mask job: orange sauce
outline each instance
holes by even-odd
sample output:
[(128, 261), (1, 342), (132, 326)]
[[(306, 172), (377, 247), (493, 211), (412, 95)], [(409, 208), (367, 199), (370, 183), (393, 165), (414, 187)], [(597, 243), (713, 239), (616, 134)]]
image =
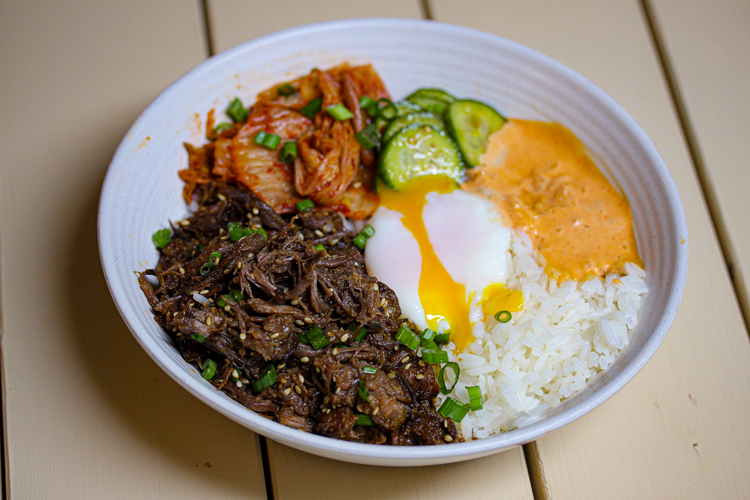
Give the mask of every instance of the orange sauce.
[(627, 261), (643, 266), (636, 245), (631, 210), (627, 199), (610, 184), (590, 157), (586, 148), (568, 128), (556, 123), (511, 119), (504, 127), (490, 136), (488, 148), (481, 160), (482, 166), (468, 171), (468, 179), (462, 186), (464, 190), (476, 192), (490, 198), (512, 226), (524, 230), (530, 237), (536, 250), (545, 257), (547, 264), (546, 273), (559, 280), (570, 279), (580, 280), (621, 270)]

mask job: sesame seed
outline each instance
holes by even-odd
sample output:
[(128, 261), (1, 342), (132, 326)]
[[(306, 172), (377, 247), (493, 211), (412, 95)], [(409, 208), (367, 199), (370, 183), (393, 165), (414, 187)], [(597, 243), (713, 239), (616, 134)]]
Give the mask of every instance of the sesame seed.
[(220, 193), (216, 195), (218, 196), (217, 197), (222, 201), (226, 201), (226, 197), (222, 194)]
[(319, 229), (317, 229), (313, 232), (319, 237), (323, 237), (324, 235), (324, 233)]
[(249, 213), (246, 215), (248, 219), (252, 219), (252, 215), (253, 214)]
[(252, 213), (256, 215), (259, 214), (259, 209), (257, 208), (253, 208), (252, 211)]
[(239, 336), (239, 337), (241, 340), (245, 340), (247, 337), (246, 333), (241, 333)]
[(404, 363), (408, 361), (408, 356), (404, 356), (401, 360), (401, 361), (399, 362)]
[(298, 376), (300, 383), (304, 383), (305, 379), (304, 378), (301, 374), (298, 374)]
[(449, 428), (449, 424), (447, 419), (445, 419), (443, 424), (446, 429)]
[(332, 352), (333, 355), (337, 355), (339, 353), (338, 348), (334, 348)]
[(379, 289), (379, 287), (377, 283), (373, 284), (372, 288), (374, 291), (378, 291)]
[(444, 438), (445, 441), (448, 442), (452, 442), (453, 440), (453, 439), (450, 435), (446, 435)]
[(212, 325), (212, 321), (211, 318), (207, 318), (206, 323), (207, 326), (211, 326)]
[(333, 245), (335, 245), (339, 243), (339, 239), (337, 238), (332, 240), (331, 240), (330, 244)]
[(356, 188), (360, 188), (362, 185), (363, 184), (359, 181), (358, 181), (354, 183), (353, 182), (353, 187)]
[(387, 377), (390, 379), (394, 379), (396, 375), (395, 372), (391, 372), (387, 374)]
[(302, 233), (298, 233), (298, 236), (300, 240), (304, 241), (304, 237)]
[(421, 374), (417, 374), (415, 378), (418, 380), (422, 380), (424, 377), (425, 376)]
[(230, 306), (228, 305), (226, 305), (223, 309), (228, 312), (231, 310)]
[(180, 311), (178, 311), (174, 313), (173, 317), (177, 318), (176, 317), (180, 314)]
[(294, 387), (295, 391), (296, 392), (298, 393), (296, 394), (301, 394), (302, 392), (300, 388), (300, 387), (295, 385)]
[(226, 240), (230, 238), (227, 236), (223, 236), (219, 238), (222, 240)]
[(325, 396), (323, 402), (325, 403), (323, 404), (328, 404), (330, 402), (330, 398), (329, 396)]
[(365, 412), (364, 411), (362, 406), (361, 405), (357, 405), (357, 410), (361, 413)]
[(239, 269), (243, 268), (242, 267), (242, 262), (240, 262), (242, 261), (238, 262), (237, 267)]
[(275, 338), (279, 337), (280, 334), (278, 332), (273, 334), (269, 337), (272, 339), (276, 339)]
[(227, 269), (224, 269), (223, 274), (226, 275), (230, 273), (230, 269), (229, 268), (225, 268)]
[(382, 298), (380, 302), (379, 307), (383, 307), (387, 306), (387, 300), (384, 298)]
[(308, 317), (305, 317), (304, 319), (303, 317), (303, 321), (308, 324), (312, 324), (313, 322), (312, 318)]
[(236, 383), (236, 386), (239, 388), (243, 387), (242, 386), (242, 382), (238, 380)]
[(183, 220), (179, 223), (183, 226), (188, 226), (190, 223), (190, 221), (186, 219), (184, 220)]
[(309, 362), (309, 357), (305, 356), (300, 359), (301, 362), (305, 363)]
[(210, 291), (207, 289), (203, 289), (205, 290), (200, 291), (200, 294), (204, 295), (208, 293)]
[(289, 387), (287, 388), (283, 391), (284, 395), (288, 395), (290, 394), (292, 389), (290, 388), (292, 387)]
[(299, 320), (295, 320), (295, 322), (296, 324), (301, 326), (304, 325), (304, 322), (298, 319)]
[(341, 390), (340, 386), (339, 388), (338, 386), (335, 392), (335, 394), (339, 394)]
[(280, 370), (285, 368), (286, 364), (285, 363), (278, 365), (277, 369), (278, 368)]
[(349, 334), (344, 334), (341, 339), (342, 342), (346, 342), (349, 338)]
[(418, 364), (419, 364), (420, 367), (425, 366), (425, 363), (424, 362), (420, 360)]
[(238, 284), (240, 281), (238, 277), (234, 277), (232, 281), (233, 283)]
[(399, 345), (396, 345), (394, 348), (395, 351), (398, 351), (399, 349)]
[(404, 368), (408, 370), (412, 365), (411, 363), (408, 363)]
[(247, 259), (252, 259), (254, 257), (254, 253), (250, 252), (252, 253), (250, 253), (247, 255)]
[(373, 410), (372, 415), (374, 416), (378, 414), (379, 412), (379, 407), (377, 407)]
[(218, 265), (220, 261), (220, 258), (216, 258), (215, 261), (215, 265)]
[(243, 384), (248, 384), (251, 382), (248, 379), (244, 378), (242, 378), (241, 381)]
[(295, 306), (299, 304), (299, 300), (295, 299), (291, 301), (291, 305), (295, 305)]
[(186, 274), (185, 273), (185, 269), (182, 267), (180, 267), (179, 270), (182, 275)]
[(332, 409), (328, 408), (326, 410), (325, 408), (325, 413), (328, 414), (332, 411), (330, 410)]

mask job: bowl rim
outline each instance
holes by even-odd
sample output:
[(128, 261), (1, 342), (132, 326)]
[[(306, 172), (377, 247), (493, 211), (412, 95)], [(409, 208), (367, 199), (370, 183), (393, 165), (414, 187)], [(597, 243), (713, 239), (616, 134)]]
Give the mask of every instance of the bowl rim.
[[(154, 361), (175, 381), (199, 399), (232, 420), (256, 432), (285, 445), (330, 458), (352, 462), (380, 465), (411, 466), (453, 462), (484, 456), (530, 442), (575, 420), (597, 407), (617, 392), (641, 370), (660, 345), (673, 321), (681, 300), (687, 275), (688, 256), (687, 227), (684, 211), (676, 185), (666, 165), (651, 140), (632, 117), (614, 99), (578, 73), (548, 56), (514, 41), (474, 29), (441, 22), (416, 19), (380, 18), (362, 18), (330, 21), (293, 27), (253, 39), (206, 59), (171, 84), (141, 113), (119, 145), (108, 168), (101, 192), (98, 213), (98, 239), (100, 258), (108, 288), (120, 314), (135, 338)], [(677, 234), (686, 240), (674, 257), (674, 274), (666, 306), (653, 332), (639, 350), (618, 374), (605, 381), (599, 389), (572, 407), (518, 429), (481, 439), (443, 446), (398, 447), (348, 442), (296, 430), (265, 418), (233, 401), (212, 386), (202, 384), (182, 370), (175, 370), (176, 362), (161, 355), (156, 348), (159, 342), (143, 331), (118, 298), (116, 286), (116, 259), (112, 258), (114, 243), (105, 238), (107, 208), (117, 188), (114, 180), (116, 167), (124, 158), (129, 147), (131, 132), (168, 96), (199, 75), (209, 73), (212, 68), (237, 55), (262, 45), (267, 45), (304, 34), (359, 27), (436, 30), (448, 36), (452, 34), (470, 36), (493, 45), (501, 45), (525, 57), (532, 58), (565, 76), (591, 94), (623, 123), (639, 142), (654, 168), (654, 173), (668, 195), (667, 203), (675, 216), (671, 219)]]

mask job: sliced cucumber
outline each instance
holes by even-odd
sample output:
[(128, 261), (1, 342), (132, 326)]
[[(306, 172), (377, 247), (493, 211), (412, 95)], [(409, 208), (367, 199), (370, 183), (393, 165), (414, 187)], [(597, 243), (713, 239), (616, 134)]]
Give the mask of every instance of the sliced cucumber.
[(423, 124), (430, 125), (439, 130), (445, 131), (445, 125), (443, 120), (438, 116), (432, 113), (426, 112), (417, 112), (398, 117), (390, 122), (384, 131), (382, 137), (382, 141), (386, 142), (402, 129), (407, 126), (413, 124)]
[[(410, 114), (422, 112), (423, 110), (421, 107), (414, 103), (409, 101), (404, 100), (402, 101), (397, 101), (393, 103), (396, 108), (396, 118)], [(376, 128), (381, 135), (393, 119), (386, 119), (379, 115), (375, 122)]]
[(480, 156), (486, 152), (489, 136), (494, 132), (500, 129), (507, 121), (504, 117), (489, 105), (475, 100), (457, 100), (450, 105), (445, 117), (449, 133), (456, 142), (468, 167), (478, 166)]
[(387, 142), (380, 156), (379, 165), (379, 173), (383, 182), (392, 188), (397, 190), (410, 180), (418, 176), (429, 175), (446, 174), (460, 182), (463, 178), (465, 170), (460, 153), (457, 147), (447, 134), (429, 125), (414, 124), (405, 127)]
[(456, 100), (455, 97), (440, 89), (428, 88), (422, 88), (409, 95), (406, 99), (418, 105), (423, 109), (442, 117), (450, 105)]

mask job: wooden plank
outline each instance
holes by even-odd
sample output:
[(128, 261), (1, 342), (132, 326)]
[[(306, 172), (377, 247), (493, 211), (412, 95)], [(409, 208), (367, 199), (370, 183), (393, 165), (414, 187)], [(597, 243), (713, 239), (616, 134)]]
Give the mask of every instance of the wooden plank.
[[(436, 467), (408, 469), (370, 467), (327, 460), (268, 441), (269, 459), (275, 498), (280, 499), (302, 498), (316, 491), (326, 498), (393, 498), (444, 499), (462, 497), (469, 487), (475, 499), (503, 498), (512, 499), (533, 499), (525, 461), (520, 447), (501, 454), (465, 463)], [(419, 1), (401, 2), (396, 0), (356, 2), (339, 0), (318, 4), (315, 9), (303, 8), (305, 4), (297, 0), (270, 3), (262, 2), (249, 5), (239, 1), (213, 0), (208, 4), (215, 50), (221, 51), (245, 40), (280, 29), (309, 22), (350, 17), (421, 17)], [(295, 470), (307, 470), (305, 482), (284, 480)], [(245, 21), (252, 17), (265, 20), (253, 30)], [(331, 488), (332, 477), (335, 482), (335, 488)]]
[(543, 498), (750, 498), (750, 481), (747, 472), (750, 449), (750, 434), (746, 429), (746, 417), (750, 409), (750, 345), (699, 186), (671, 103), (640, 7), (636, 0), (555, 2), (502, 2), (431, 0), (432, 13), (436, 19), (461, 24), (513, 39), (547, 54), (577, 70), (615, 98), (638, 121), (658, 147), (677, 183), (686, 211), (690, 235), (690, 269), (681, 309), (665, 342), (643, 371), (625, 388), (594, 412), (531, 445), (536, 492)]
[(750, 113), (750, 99), (747, 94), (747, 83), (750, 79), (750, 59), (747, 55), (750, 50), (750, 3), (741, 1), (702, 2), (692, 1), (654, 0), (650, 3), (686, 114), (699, 157), (699, 163), (713, 196), (708, 200), (719, 219), (719, 229), (723, 232), (725, 249), (731, 262), (746, 316), (750, 313), (750, 234), (747, 230), (747, 194), (750, 189), (750, 174), (746, 167), (750, 151), (750, 144), (747, 140), (747, 118)]
[(23, 499), (266, 498), (258, 436), (220, 416), (177, 385), (148, 358), (126, 328), (108, 294), (99, 263), (96, 235), (97, 205), (101, 183), (113, 151), (140, 111), (166, 86), (207, 56), (199, 2), (163, 1), (100, 2), (91, 0), (75, 2), (4, 1), (0, 6), (0, 117), (0, 206), (3, 331), (2, 346), (9, 497)]

